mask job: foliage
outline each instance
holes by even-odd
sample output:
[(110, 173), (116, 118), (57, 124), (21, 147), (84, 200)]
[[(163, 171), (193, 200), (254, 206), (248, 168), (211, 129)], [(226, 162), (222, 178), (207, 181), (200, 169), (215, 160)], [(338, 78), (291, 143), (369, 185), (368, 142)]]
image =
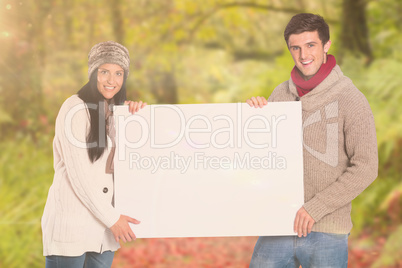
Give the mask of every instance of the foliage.
[(29, 138), (19, 137), (14, 141), (0, 143), (0, 164), (2, 167), (0, 175), (0, 232), (1, 236), (0, 243), (0, 266), (12, 268), (27, 267), (43, 267), (44, 261), (42, 254), (40, 219), (43, 209), (52, 174), (52, 165), (51, 152), (49, 146), (49, 139), (45, 140), (43, 144), (35, 145)]
[(372, 243), (380, 237), (390, 237), (382, 250), (381, 257), (375, 263), (376, 267), (384, 267), (399, 263), (399, 257), (384, 257), (388, 256), (400, 256), (393, 253), (402, 247), (402, 241), (398, 227), (402, 224), (402, 189), (401, 178), (402, 147), (402, 105), (402, 93), (401, 89), (402, 79), (398, 72), (402, 67), (402, 62), (391, 59), (383, 59), (374, 61), (368, 68), (362, 67), (358, 59), (348, 59), (343, 66), (343, 71), (350, 76), (356, 85), (366, 96), (371, 106), (375, 118), (379, 153), (379, 177), (370, 187), (354, 200), (353, 205), (352, 216), (354, 223), (354, 238), (363, 235), (370, 230)]
[(371, 37), (372, 46), (374, 47), (373, 51), (377, 58), (384, 58), (384, 57), (401, 61), (402, 59), (402, 53), (400, 49), (400, 45), (402, 42), (402, 37), (401, 33), (402, 29), (402, 21), (401, 17), (402, 1), (384, 0), (382, 1), (369, 1), (367, 11), (369, 18), (368, 22), (372, 38)]
[(384, 249), (383, 253), (379, 259), (373, 264), (373, 268), (379, 268), (398, 264), (397, 265), (401, 266), (402, 264), (402, 260), (401, 262), (400, 257), (402, 254), (402, 246), (401, 248), (402, 240), (402, 224), (400, 224), (397, 230), (393, 233), (390, 236), (384, 247)]
[(112, 267), (139, 267), (197, 267), (213, 268), (218, 267), (248, 267), (251, 257), (253, 249), (258, 237), (232, 237), (228, 238), (188, 238), (154, 239), (139, 239), (118, 251)]

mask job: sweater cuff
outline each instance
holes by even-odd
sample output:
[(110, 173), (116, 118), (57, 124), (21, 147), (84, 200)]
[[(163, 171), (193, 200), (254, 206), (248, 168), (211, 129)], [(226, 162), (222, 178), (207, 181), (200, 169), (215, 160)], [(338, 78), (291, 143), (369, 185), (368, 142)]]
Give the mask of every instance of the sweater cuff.
[(111, 228), (119, 219), (120, 218), (120, 214), (114, 209), (112, 209), (110, 214), (105, 220), (104, 224), (105, 224), (107, 228)]
[(316, 197), (313, 198), (303, 205), (303, 206), (310, 216), (317, 222), (323, 218), (328, 212), (326, 205), (320, 200)]

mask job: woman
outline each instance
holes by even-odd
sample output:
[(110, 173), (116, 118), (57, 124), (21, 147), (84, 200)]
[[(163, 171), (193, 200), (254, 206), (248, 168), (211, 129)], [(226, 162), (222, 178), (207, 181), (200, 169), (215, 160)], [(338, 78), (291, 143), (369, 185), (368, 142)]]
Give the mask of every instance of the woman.
[(119, 240), (128, 241), (135, 240), (135, 236), (128, 223), (139, 224), (137, 220), (118, 213), (113, 204), (113, 169), (114, 141), (115, 132), (111, 106), (115, 104), (125, 104), (129, 106), (129, 111), (133, 113), (144, 107), (147, 103), (126, 101), (126, 79), (129, 73), (129, 65), (130, 61), (128, 50), (122, 45), (112, 41), (98, 43), (90, 50), (88, 58), (88, 72), (89, 82), (76, 94), (67, 99), (63, 104), (56, 119), (55, 136), (53, 144), (55, 173), (53, 183), (50, 188), (42, 220), (43, 243), (46, 260), (46, 267), (110, 267), (113, 260), (114, 253), (119, 247)]

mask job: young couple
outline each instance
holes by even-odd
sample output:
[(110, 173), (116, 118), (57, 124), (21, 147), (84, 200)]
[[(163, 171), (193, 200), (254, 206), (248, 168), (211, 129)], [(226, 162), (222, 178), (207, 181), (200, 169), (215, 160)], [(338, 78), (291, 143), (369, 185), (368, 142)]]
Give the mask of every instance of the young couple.
[[(331, 45), (328, 25), (321, 16), (305, 13), (293, 16), (285, 29), (284, 37), (295, 64), (289, 79), (278, 86), (268, 99), (254, 96), (246, 101), (252, 107), (264, 107), (268, 102), (287, 101), (302, 101), (304, 157), (304, 203), (295, 216), (294, 226), (295, 236), (271, 237), (260, 237), (254, 249), (250, 265), (252, 267), (347, 267), (348, 253), (348, 236), (352, 227), (351, 216), (351, 201), (361, 193), (377, 176), (378, 162), (376, 136), (373, 114), (365, 97), (342, 72), (333, 55), (327, 55)], [(114, 207), (113, 164), (115, 133), (111, 104), (127, 104), (132, 114), (144, 107), (146, 103), (126, 100), (126, 80), (129, 73), (130, 60), (128, 50), (122, 45), (112, 41), (98, 43), (90, 50), (88, 58), (88, 72), (89, 82), (64, 102), (57, 116), (53, 146), (55, 171), (53, 183), (50, 188), (42, 220), (43, 244), (47, 267), (110, 267), (113, 261), (114, 252), (119, 248), (119, 240), (126, 242), (136, 238), (128, 223), (139, 224), (137, 220), (118, 213)], [(77, 146), (71, 143), (70, 135), (88, 146)], [(67, 120), (69, 112), (79, 106), (83, 107)]]

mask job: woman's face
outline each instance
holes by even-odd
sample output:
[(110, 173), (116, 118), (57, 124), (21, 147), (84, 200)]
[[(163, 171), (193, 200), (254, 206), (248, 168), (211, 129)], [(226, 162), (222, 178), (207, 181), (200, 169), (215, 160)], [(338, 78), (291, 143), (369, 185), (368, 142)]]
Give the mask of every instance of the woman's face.
[(97, 76), (97, 85), (98, 91), (102, 94), (105, 99), (112, 99), (120, 90), (123, 84), (124, 80), (124, 71), (119, 65), (115, 64), (104, 64), (99, 66)]

